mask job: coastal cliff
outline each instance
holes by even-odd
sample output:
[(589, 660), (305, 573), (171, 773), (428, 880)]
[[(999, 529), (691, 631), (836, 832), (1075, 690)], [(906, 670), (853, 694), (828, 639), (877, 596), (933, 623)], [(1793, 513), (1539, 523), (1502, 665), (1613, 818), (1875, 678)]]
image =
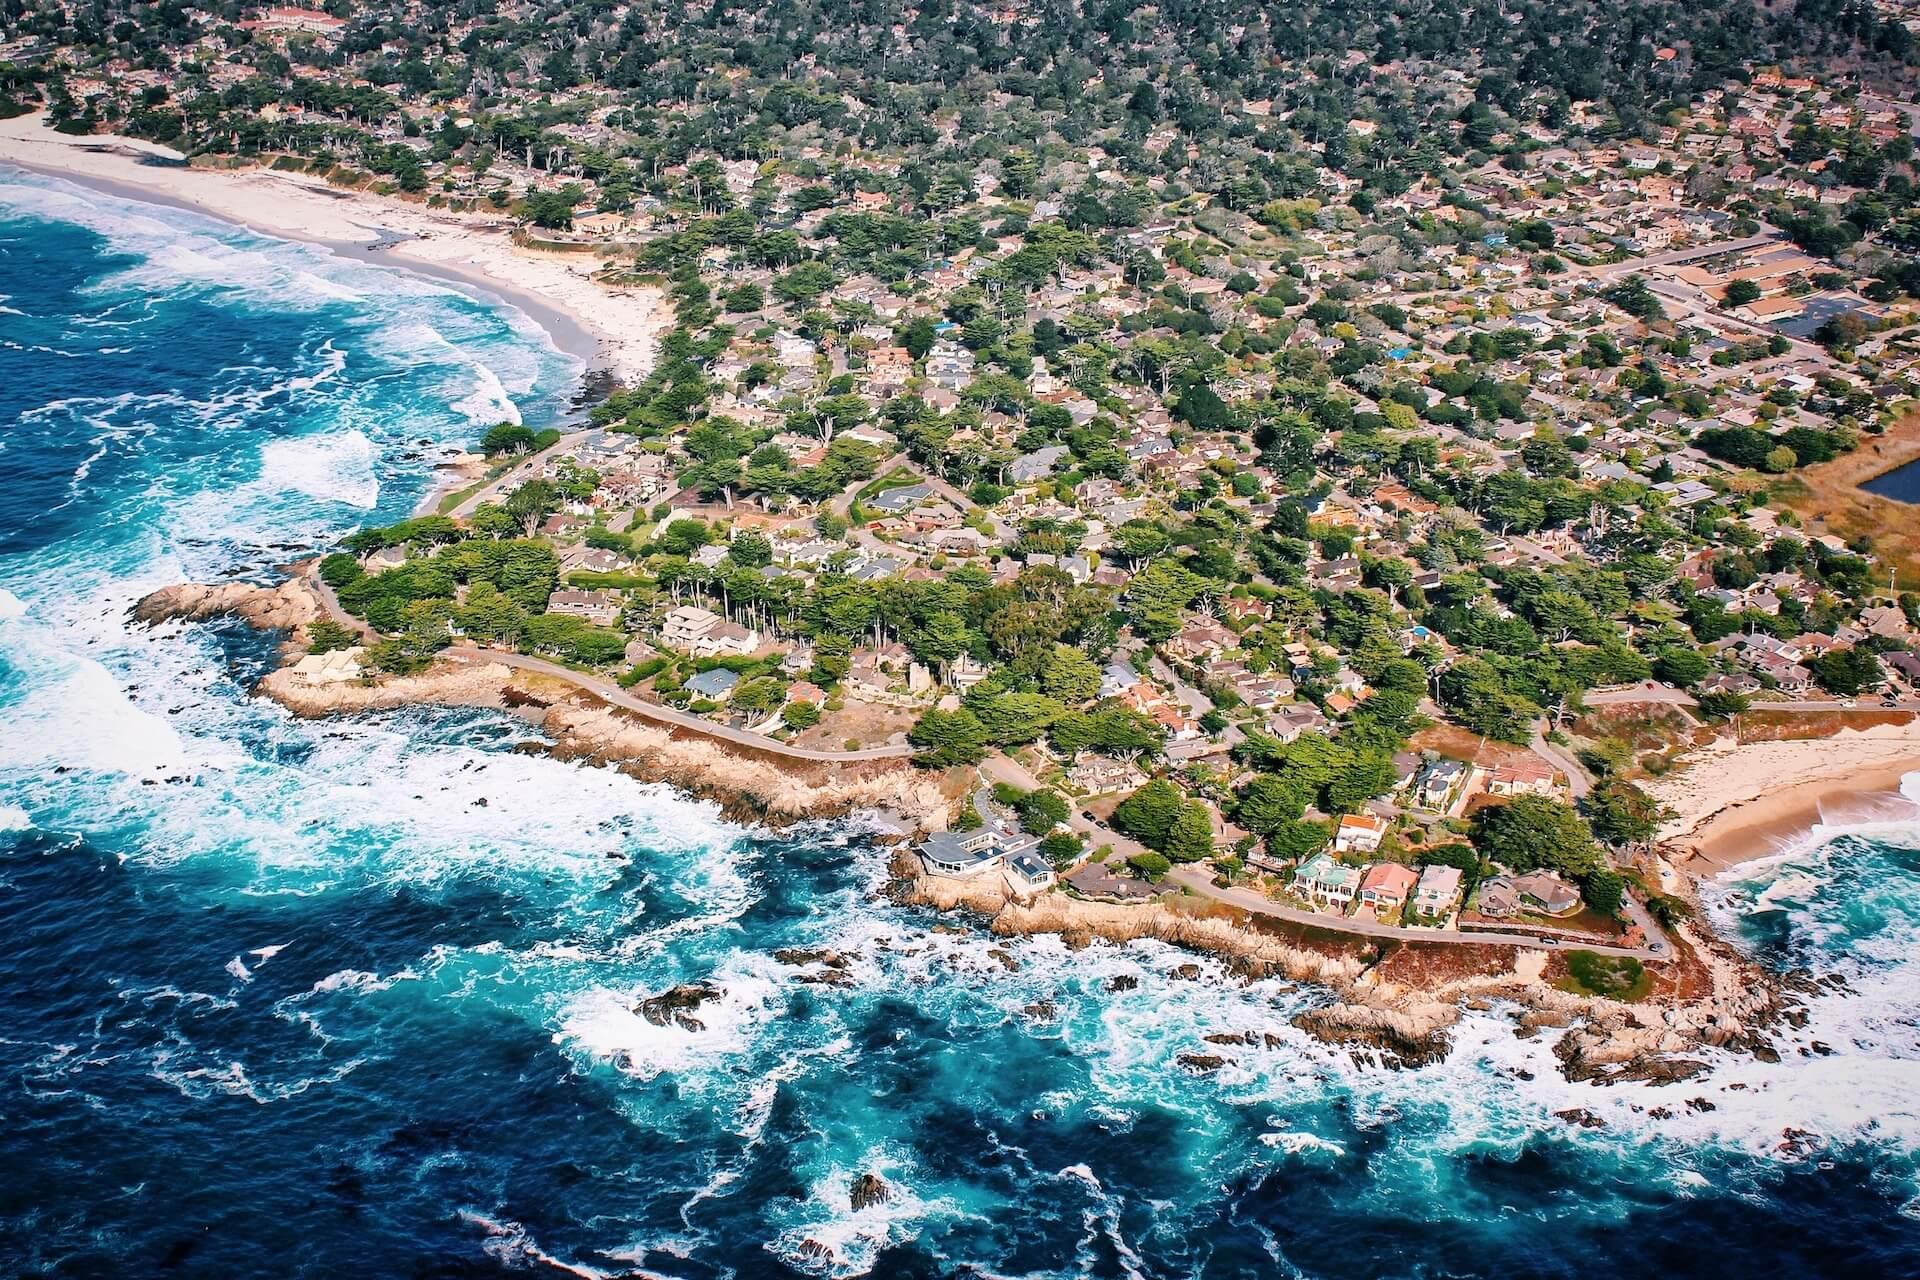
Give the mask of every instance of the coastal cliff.
[[(495, 662), (438, 661), (420, 673), (316, 684), (304, 680), (288, 665), (265, 675), (254, 690), (306, 718), (351, 714), (424, 704), (515, 709), (550, 739), (547, 749), (558, 757), (612, 765), (643, 781), (660, 782), (720, 803), (731, 818), (780, 822), (841, 816), (860, 810), (892, 811), (924, 826), (944, 827), (961, 793), (899, 758), (844, 761), (805, 760), (779, 754), (771, 739), (764, 750), (678, 726), (658, 725), (610, 705), (564, 680)], [(150, 624), (171, 620), (203, 621), (222, 616), (238, 617), (261, 629), (286, 631), (297, 640), (304, 627), (326, 613), (308, 582), (297, 576), (273, 587), (242, 583), (178, 585), (151, 593), (134, 606), (134, 619)]]
[(1174, 896), (1139, 905), (1098, 902), (1055, 891), (1022, 901), (998, 883), (926, 876), (904, 851), (895, 858), (897, 900), (939, 911), (966, 911), (986, 917), (989, 929), (999, 935), (1058, 934), (1074, 946), (1148, 938), (1229, 958), (1243, 978), (1281, 977), (1328, 987), (1331, 1004), (1296, 1016), (1291, 1025), (1366, 1062), (1397, 1068), (1422, 1066), (1446, 1057), (1462, 1012), (1511, 1005), (1517, 1037), (1560, 1032), (1553, 1051), (1567, 1080), (1605, 1085), (1630, 1081), (1677, 1082), (1707, 1072), (1706, 1050), (1746, 1053), (1767, 1062), (1778, 1058), (1769, 1030), (1793, 1010), (1792, 992), (1719, 941), (1683, 929), (1676, 932), (1682, 949), (1661, 968), (1643, 999), (1624, 1001), (1584, 995), (1565, 988), (1565, 960), (1540, 949), (1400, 943), (1386, 949), (1356, 937), (1291, 929), (1284, 924)]

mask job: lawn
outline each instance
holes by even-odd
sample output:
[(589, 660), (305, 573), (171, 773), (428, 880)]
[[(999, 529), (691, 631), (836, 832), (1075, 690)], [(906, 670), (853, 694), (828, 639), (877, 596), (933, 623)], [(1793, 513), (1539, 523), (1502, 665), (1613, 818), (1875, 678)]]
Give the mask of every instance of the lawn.
[(1564, 953), (1569, 976), (1558, 986), (1574, 993), (1608, 998), (1630, 1002), (1645, 998), (1651, 986), (1651, 977), (1637, 958), (1626, 956), (1609, 956), (1590, 951), (1576, 950)]

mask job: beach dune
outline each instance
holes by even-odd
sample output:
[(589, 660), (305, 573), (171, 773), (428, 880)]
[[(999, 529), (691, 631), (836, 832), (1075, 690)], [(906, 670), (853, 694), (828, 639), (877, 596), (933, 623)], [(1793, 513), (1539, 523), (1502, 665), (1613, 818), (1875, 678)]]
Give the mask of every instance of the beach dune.
[(76, 136), (54, 132), (38, 113), (0, 121), (0, 161), (128, 198), (196, 210), (272, 236), (325, 245), (339, 252), (432, 276), (471, 292), (493, 295), (519, 308), (547, 330), (557, 346), (631, 385), (652, 370), (659, 337), (672, 323), (672, 312), (659, 289), (610, 286), (593, 278), (605, 262), (598, 254), (547, 254), (515, 245), (507, 219), (431, 210), (415, 202), (338, 189), (315, 177), (263, 169), (232, 170), (187, 166), (182, 156), (156, 144), (113, 135)]

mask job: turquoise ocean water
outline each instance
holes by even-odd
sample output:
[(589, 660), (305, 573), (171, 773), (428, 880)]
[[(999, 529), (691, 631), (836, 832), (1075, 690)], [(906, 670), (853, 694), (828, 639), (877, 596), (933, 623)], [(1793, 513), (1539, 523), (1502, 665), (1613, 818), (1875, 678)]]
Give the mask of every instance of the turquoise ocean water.
[[(1415, 1072), (1362, 1068), (1287, 1025), (1325, 994), (1276, 982), (1238, 984), (1208, 960), (1198, 981), (1171, 976), (1190, 957), (1153, 943), (1070, 951), (1055, 939), (997, 940), (884, 902), (885, 855), (849, 827), (747, 830), (668, 790), (515, 750), (526, 728), (496, 714), (429, 710), (305, 723), (247, 695), (271, 642), (234, 625), (134, 628), (126, 610), (145, 591), (176, 581), (255, 577), (364, 523), (404, 516), (427, 488), (432, 460), (502, 416), (543, 424), (563, 412), (580, 370), (522, 318), (429, 282), (13, 171), (0, 178), (0, 889), (0, 1273), (31, 1275), (490, 1275), (1267, 1276), (1920, 1275), (1920, 829), (1899, 821), (1832, 831), (1717, 887), (1715, 921), (1771, 962), (1842, 975), (1848, 988), (1815, 998), (1777, 1066), (1727, 1058), (1705, 1082), (1602, 1090), (1559, 1081), (1546, 1040), (1519, 1040), (1500, 1011), (1469, 1016), (1447, 1061)], [(641, 997), (692, 980), (723, 988), (697, 1029), (655, 1027), (632, 1010)], [(830, 947), (852, 957), (845, 986), (774, 958), (785, 947)], [(854, 1213), (847, 1189), (869, 1170), (893, 1188), (888, 1202)], [(1201, 1079), (1175, 1061), (1203, 1048), (1229, 1063)], [(1780, 1150), (1788, 1127), (1820, 1135), (1811, 1156)], [(1593, 1110), (1607, 1127), (1575, 1130), (1552, 1112)], [(1250, 1045), (1208, 1046), (1216, 1033), (1252, 1033)]]

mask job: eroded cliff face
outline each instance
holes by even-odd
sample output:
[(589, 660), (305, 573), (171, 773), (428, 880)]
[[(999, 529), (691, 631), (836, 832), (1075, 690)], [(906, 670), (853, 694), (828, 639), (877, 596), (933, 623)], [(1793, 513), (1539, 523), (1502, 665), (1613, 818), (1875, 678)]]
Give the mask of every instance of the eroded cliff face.
[[(921, 874), (912, 856), (903, 852), (896, 861), (897, 897), (936, 910), (964, 910), (984, 915), (997, 935), (1055, 933), (1077, 946), (1099, 939), (1119, 944), (1146, 937), (1232, 958), (1244, 977), (1278, 976), (1325, 985), (1332, 1002), (1294, 1017), (1291, 1025), (1370, 1064), (1403, 1069), (1440, 1061), (1451, 1049), (1454, 1028), (1466, 1009), (1490, 1010), (1500, 1001), (1513, 1005), (1516, 1036), (1559, 1035), (1553, 1051), (1566, 1078), (1598, 1084), (1682, 1081), (1708, 1071), (1707, 1050), (1745, 1052), (1766, 1060), (1776, 1057), (1768, 1030), (1783, 1016), (1791, 1017), (1791, 996), (1765, 972), (1714, 940), (1682, 932), (1683, 951), (1649, 999), (1630, 1003), (1581, 995), (1558, 987), (1557, 958), (1542, 950), (1401, 944), (1384, 963), (1365, 942), (1294, 941), (1257, 927), (1245, 916), (1190, 911), (1161, 902), (1126, 905), (1087, 901), (1054, 891), (1023, 902), (996, 880), (960, 881)], [(1415, 948), (1435, 959), (1431, 965), (1407, 966), (1404, 953)]]
[(607, 761), (644, 780), (665, 782), (721, 802), (731, 813), (775, 821), (838, 816), (862, 809), (888, 810), (924, 827), (945, 827), (953, 810), (956, 793), (938, 776), (915, 768), (905, 759), (838, 762), (801, 761), (648, 722), (590, 700), (569, 697), (545, 707), (540, 726), (554, 738), (557, 753)]

